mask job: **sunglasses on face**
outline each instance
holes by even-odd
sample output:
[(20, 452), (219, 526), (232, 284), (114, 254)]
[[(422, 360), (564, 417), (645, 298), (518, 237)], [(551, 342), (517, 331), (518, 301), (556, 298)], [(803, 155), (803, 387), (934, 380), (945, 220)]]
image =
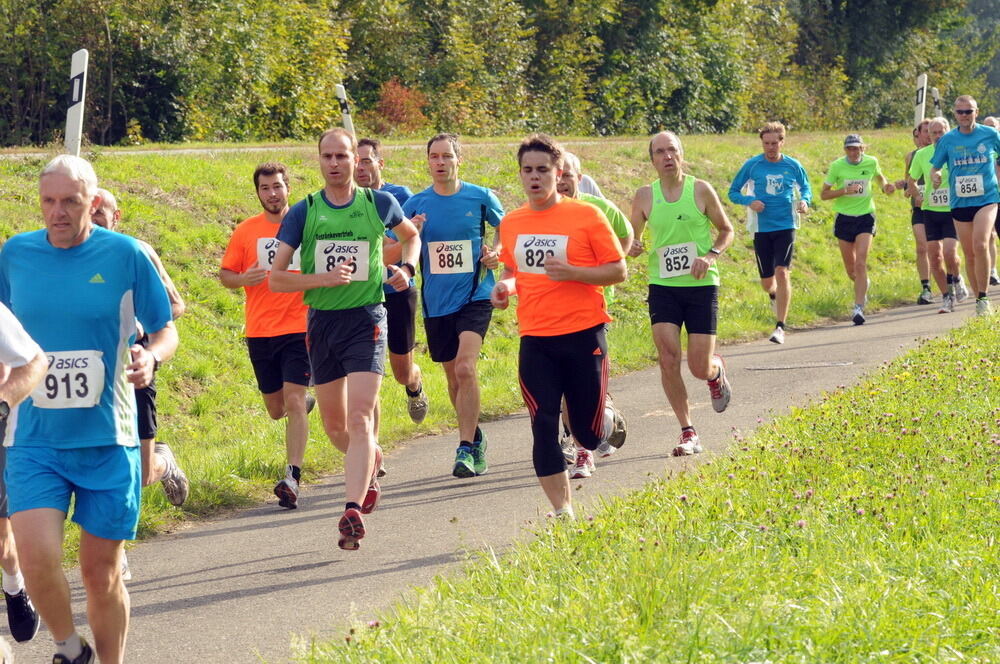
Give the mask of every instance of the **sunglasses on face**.
[(975, 112), (974, 111), (973, 109), (955, 109), (954, 112), (959, 115), (970, 115)]

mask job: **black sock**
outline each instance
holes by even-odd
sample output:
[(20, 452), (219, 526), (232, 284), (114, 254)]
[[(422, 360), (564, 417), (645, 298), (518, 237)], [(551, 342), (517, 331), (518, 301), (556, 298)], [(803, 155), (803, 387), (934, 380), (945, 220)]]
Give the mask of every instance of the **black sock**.
[(775, 300), (776, 298), (776, 294), (774, 293), (768, 293), (768, 295), (771, 300)]
[(483, 434), (478, 424), (473, 438), (474, 442), (478, 442), (482, 441), (483, 437)]
[(682, 432), (687, 431), (695, 431), (695, 428), (692, 426), (684, 426), (686, 427), (682, 427)]
[(301, 471), (300, 467), (291, 465), (291, 469), (293, 478), (296, 482), (300, 481)]
[(987, 293), (985, 292), (980, 291), (978, 294), (978, 299), (986, 299), (987, 297)]
[(460, 447), (463, 446), (470, 448), (470, 450), (473, 445), (474, 444), (472, 442), (462, 440), (461, 442), (460, 440)]
[(783, 329), (785, 325), (784, 322), (785, 321), (777, 321), (776, 326), (777, 327)]
[(409, 397), (415, 397), (419, 395), (422, 391), (422, 383), (415, 391), (411, 391), (408, 387), (404, 386), (406, 393)]
[(955, 276), (951, 274), (946, 274), (946, 283), (950, 285), (951, 284), (955, 283)]
[(921, 282), (922, 288), (927, 289), (929, 289), (929, 279), (922, 279)]
[(347, 509), (356, 509), (360, 511), (361, 507), (360, 505), (354, 502), (347, 502), (345, 507), (345, 511)]

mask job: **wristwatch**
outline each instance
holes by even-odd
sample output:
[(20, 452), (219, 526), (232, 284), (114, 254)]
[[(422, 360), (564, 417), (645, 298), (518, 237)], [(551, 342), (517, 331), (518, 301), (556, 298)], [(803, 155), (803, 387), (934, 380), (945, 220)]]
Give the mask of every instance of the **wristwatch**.
[(157, 372), (160, 368), (162, 364), (162, 361), (159, 355), (154, 351), (149, 351), (152, 356), (154, 360), (153, 373)]
[(10, 406), (6, 400), (0, 400), (0, 424), (5, 423), (7, 420), (10, 413)]
[(410, 273), (411, 277), (415, 276), (415, 268), (413, 264), (406, 262), (404, 262), (399, 265), (404, 268), (408, 268)]

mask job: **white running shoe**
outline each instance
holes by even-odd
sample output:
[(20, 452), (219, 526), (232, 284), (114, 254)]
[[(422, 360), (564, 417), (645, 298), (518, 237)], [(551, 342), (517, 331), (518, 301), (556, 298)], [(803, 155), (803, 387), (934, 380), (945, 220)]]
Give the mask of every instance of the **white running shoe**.
[(977, 298), (976, 303), (976, 312), (977, 316), (986, 316), (992, 314), (992, 309), (991, 302), (987, 298), (983, 297), (984, 298)]
[(955, 297), (950, 293), (945, 293), (942, 297), (942, 302), (941, 306), (937, 312), (941, 314), (950, 313), (954, 311), (954, 303)]
[(721, 355), (715, 354), (714, 357), (718, 359), (720, 372), (716, 379), (708, 380), (707, 384), (709, 388), (712, 405), (715, 412), (720, 413), (725, 411), (731, 399), (732, 392), (730, 384), (726, 376), (725, 364)]
[(171, 449), (166, 443), (156, 442), (154, 446), (154, 452), (162, 457), (166, 465), (166, 469), (161, 479), (161, 483), (165, 494), (171, 504), (180, 507), (186, 500), (189, 494), (189, 482), (187, 477), (176, 461)]
[(1000, 284), (1000, 275), (995, 268), (991, 273), (989, 279), (989, 284), (995, 286)]
[(584, 448), (579, 448), (576, 452), (576, 457), (574, 465), (570, 473), (570, 479), (580, 479), (589, 478), (592, 476), (595, 466), (592, 452)]
[(852, 312), (852, 320), (855, 325), (861, 325), (865, 323), (866, 319), (864, 314), (862, 305), (855, 304)]
[(121, 575), (122, 581), (130, 581), (132, 578), (132, 573), (131, 573), (126, 553), (123, 550), (122, 554)]
[(769, 339), (772, 342), (776, 344), (783, 344), (785, 340), (785, 333), (783, 327), (776, 327), (773, 332)]
[(577, 455), (577, 448), (572, 434), (564, 428), (563, 433), (560, 438), (560, 446), (567, 465), (572, 465), (575, 463)]
[(955, 286), (954, 292), (955, 296), (955, 300), (957, 303), (961, 303), (969, 297), (969, 292), (963, 280), (960, 277), (959, 280)]
[(612, 455), (618, 451), (618, 448), (615, 447), (607, 441), (602, 441), (596, 449), (595, 448), (594, 454), (602, 458), (608, 457)]
[(286, 476), (275, 485), (273, 492), (279, 499), (279, 506), (288, 509), (296, 509), (299, 492), (299, 482), (293, 477), (291, 464), (286, 467)]
[(682, 431), (679, 438), (678, 444), (672, 451), (672, 456), (686, 456), (701, 453), (703, 450), (698, 434), (692, 429)]
[(416, 395), (410, 396), (407, 392), (408, 410), (409, 416), (414, 423), (421, 423), (426, 417), (428, 410), (428, 399), (421, 385)]
[(933, 295), (931, 291), (928, 287), (924, 287), (917, 299), (917, 304), (922, 305), (933, 304)]

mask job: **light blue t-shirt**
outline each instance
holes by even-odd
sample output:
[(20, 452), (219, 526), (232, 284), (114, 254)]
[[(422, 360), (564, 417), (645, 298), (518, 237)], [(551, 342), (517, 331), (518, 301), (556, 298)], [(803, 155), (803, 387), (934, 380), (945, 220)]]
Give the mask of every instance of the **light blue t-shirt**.
[[(383, 183), (379, 190), (393, 195), (402, 207), (409, 198), (413, 196), (412, 192), (407, 186), (388, 183)], [(395, 288), (385, 283), (384, 288), (385, 294), (392, 294), (397, 292)], [(398, 240), (397, 236), (390, 230), (386, 230), (386, 236), (393, 240)], [(411, 278), (409, 282), (409, 288), (415, 287), (415, 279)]]
[(956, 128), (943, 135), (937, 143), (930, 163), (936, 168), (941, 168), (947, 162), (948, 170), (951, 208), (973, 207), (986, 205), (999, 202), (995, 164), (1000, 148), (1000, 134), (991, 127), (975, 124), (971, 133), (965, 134)]
[[(777, 162), (769, 162), (764, 155), (760, 154), (746, 161), (732, 182), (728, 194), (733, 203), (745, 206), (758, 199), (765, 204), (764, 210), (757, 214), (757, 232), (770, 232), (796, 228), (796, 217), (794, 209), (795, 188), (798, 187), (800, 196), (807, 204), (811, 204), (811, 190), (807, 174), (801, 164), (795, 159), (785, 155)], [(753, 195), (747, 195), (740, 193), (748, 181), (753, 183)]]
[(131, 363), (130, 346), (135, 342), (136, 318), (149, 333), (160, 331), (172, 318), (168, 295), (152, 262), (136, 239), (95, 226), (84, 243), (66, 250), (49, 245), (45, 229), (12, 236), (0, 252), (0, 302), (9, 307), (49, 359), (49, 371), (39, 387), (19, 407), (15, 428), (7, 432), (6, 445), (67, 449), (113, 445), (132, 446), (139, 445), (133, 386), (127, 381), (125, 367)]
[(492, 190), (460, 180), (460, 188), (455, 194), (448, 196), (439, 195), (430, 187), (414, 195), (404, 206), (403, 211), (408, 218), (424, 213), (426, 219), (421, 230), (421, 292), (425, 317), (438, 317), (454, 313), (471, 301), (489, 300), (495, 281), (493, 272), (483, 267), (480, 261), (485, 225), (498, 226), (504, 214), (502, 206)]

